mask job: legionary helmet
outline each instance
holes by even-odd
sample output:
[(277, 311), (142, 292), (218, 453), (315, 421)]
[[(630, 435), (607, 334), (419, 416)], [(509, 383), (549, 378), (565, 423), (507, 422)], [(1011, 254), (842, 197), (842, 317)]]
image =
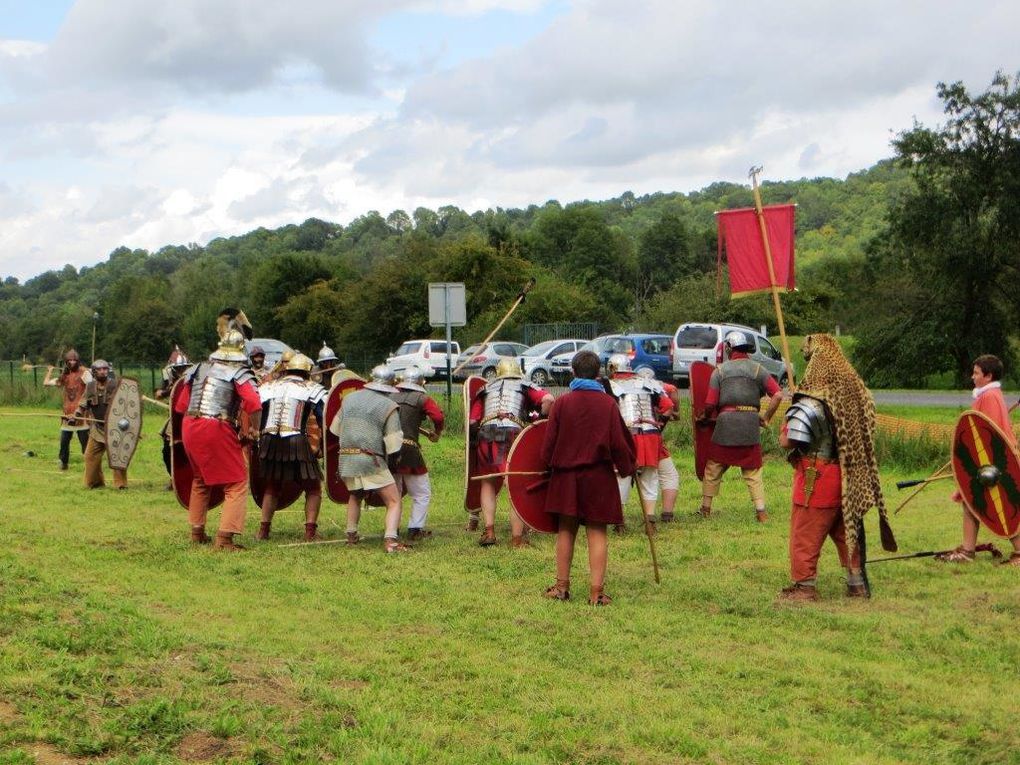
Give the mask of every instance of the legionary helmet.
[(754, 351), (754, 340), (745, 332), (737, 330), (727, 333), (725, 340), (726, 345), (732, 350), (743, 351)]
[(610, 376), (619, 373), (626, 373), (632, 371), (631, 360), (628, 355), (621, 353), (611, 354), (607, 362), (607, 371)]
[(335, 366), (334, 362), (338, 362), (339, 360), (333, 350), (323, 341), (322, 347), (319, 352), (317, 358), (317, 363), (319, 367), (331, 366)]
[(380, 364), (371, 369), (371, 380), (365, 387), (376, 391), (388, 393), (396, 391), (394, 384), (396, 379), (394, 370), (386, 364)]
[(107, 361), (103, 359), (97, 359), (93, 362), (91, 367), (92, 371), (97, 371), (102, 369), (109, 370), (111, 369), (111, 364)]
[(310, 373), (313, 366), (312, 360), (307, 356), (297, 351), (284, 365), (285, 371), (290, 372), (296, 371)]
[(418, 391), (425, 391), (424, 384), (425, 379), (423, 370), (418, 365), (412, 365), (403, 371), (397, 384), (400, 387)]
[(498, 362), (496, 370), (497, 377), (522, 378), (523, 374), (519, 364), (515, 358), (504, 357)]
[(209, 361), (218, 361), (230, 363), (241, 363), (247, 361), (247, 357), (244, 352), (244, 343), (245, 339), (243, 335), (239, 330), (232, 329), (227, 331), (219, 342), (217, 350), (210, 354)]
[[(250, 359), (256, 356), (261, 356), (265, 357), (265, 351), (261, 346), (255, 345), (248, 351), (248, 358)], [(282, 356), (280, 360), (284, 360)]]
[(180, 350), (179, 346), (175, 344), (174, 348), (168, 358), (167, 366), (174, 368), (178, 368), (190, 366), (190, 362), (186, 355)]
[(217, 318), (217, 332), (221, 339), (231, 330), (235, 330), (241, 333), (245, 339), (251, 339), (253, 336), (253, 330), (250, 322), (243, 311), (236, 308), (228, 307), (222, 310)]

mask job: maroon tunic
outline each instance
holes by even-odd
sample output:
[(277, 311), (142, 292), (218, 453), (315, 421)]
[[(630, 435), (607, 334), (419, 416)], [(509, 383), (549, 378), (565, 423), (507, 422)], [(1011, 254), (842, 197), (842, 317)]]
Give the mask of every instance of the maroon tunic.
[(583, 522), (614, 524), (623, 523), (623, 517), (616, 471), (622, 476), (632, 475), (635, 471), (636, 449), (634, 441), (624, 423), (614, 398), (603, 392), (576, 390), (565, 394), (556, 400), (551, 410), (542, 455), (552, 470), (546, 501), (546, 510), (557, 514), (577, 517)]

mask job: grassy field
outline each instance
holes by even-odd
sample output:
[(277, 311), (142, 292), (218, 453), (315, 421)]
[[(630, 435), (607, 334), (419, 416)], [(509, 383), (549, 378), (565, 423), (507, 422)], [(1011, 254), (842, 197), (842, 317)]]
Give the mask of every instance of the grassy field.
[[(460, 440), (427, 445), (435, 482), (432, 539), (400, 558), (381, 553), (381, 516), (372, 510), (363, 521), (366, 544), (280, 547), (301, 537), (300, 513), (280, 513), (271, 540), (241, 554), (218, 554), (188, 545), (186, 517), (166, 489), (155, 417), (150, 419), (125, 492), (82, 490), (79, 454), (66, 474), (56, 470), (57, 435), (54, 421), (0, 417), (0, 737), (0, 763), (352, 762), (385, 763), (1020, 763), (1016, 694), (1020, 649), (1020, 583), (1016, 569), (999, 569), (985, 557), (967, 568), (948, 568), (927, 559), (873, 565), (873, 601), (848, 603), (833, 547), (824, 550), (819, 583), (824, 602), (808, 606), (776, 605), (775, 595), (787, 581), (786, 550), (790, 469), (778, 459), (766, 465), (772, 522), (754, 525), (740, 478), (728, 477), (711, 521), (692, 517), (699, 495), (688, 452), (675, 454), (682, 475), (681, 520), (658, 535), (663, 584), (652, 582), (646, 540), (636, 532), (611, 542), (608, 590), (617, 602), (599, 611), (584, 604), (587, 584), (583, 544), (574, 573), (575, 602), (550, 602), (539, 595), (553, 579), (552, 538), (540, 537), (531, 550), (480, 549), (462, 529)], [(959, 542), (959, 511), (948, 501), (949, 485), (937, 484), (893, 520), (903, 552), (951, 547)], [(326, 503), (321, 528), (329, 538), (342, 537), (342, 510)], [(900, 473), (888, 470), (883, 479), (893, 505)]]

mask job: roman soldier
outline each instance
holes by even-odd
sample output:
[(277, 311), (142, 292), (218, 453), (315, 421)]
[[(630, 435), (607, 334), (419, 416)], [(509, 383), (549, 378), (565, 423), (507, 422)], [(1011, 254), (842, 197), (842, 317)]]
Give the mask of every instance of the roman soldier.
[(53, 378), (54, 366), (48, 366), (43, 382), (44, 386), (62, 388), (62, 402), (61, 433), (59, 449), (60, 470), (68, 470), (70, 444), (73, 437), (77, 436), (83, 455), (88, 442), (89, 424), (82, 422), (72, 422), (71, 418), (77, 409), (88, 383), (92, 378), (90, 372), (81, 366), (79, 354), (72, 348), (65, 353), (62, 371), (58, 377)]
[(323, 345), (319, 352), (317, 357), (315, 370), (312, 374), (312, 380), (320, 383), (328, 390), (332, 385), (332, 379), (335, 372), (346, 367), (341, 362), (332, 349), (323, 340)]
[[(657, 468), (658, 477), (662, 498), (662, 512), (660, 518), (665, 523), (673, 522), (675, 515), (675, 506), (678, 495), (680, 479), (679, 473), (663, 437), (660, 441), (659, 461)], [(672, 404), (672, 409), (664, 413), (660, 412), (658, 417), (660, 432), (664, 432), (668, 423), (676, 419), (680, 401), (679, 389), (675, 385), (665, 382), (659, 382), (664, 394)], [(637, 374), (647, 380), (655, 380), (654, 371), (647, 367), (642, 367)]]
[(779, 594), (783, 600), (812, 601), (818, 598), (815, 582), (819, 556), (826, 537), (833, 539), (842, 566), (847, 569), (847, 596), (866, 598), (871, 595), (865, 572), (863, 515), (872, 507), (878, 507), (883, 548), (895, 550), (895, 541), (888, 525), (874, 450), (875, 412), (872, 396), (832, 336), (811, 334), (805, 338), (803, 351), (808, 363), (802, 383), (788, 410), (779, 441), (781, 446), (791, 450), (788, 458), (794, 468), (789, 549), (792, 583)]
[[(478, 543), (484, 547), (496, 544), (495, 515), (498, 495), (503, 485), (503, 476), (494, 474), (505, 473), (508, 453), (515, 438), (535, 415), (546, 417), (555, 399), (543, 389), (524, 380), (520, 367), (514, 359), (502, 358), (497, 365), (497, 376), (478, 391), (471, 405), (469, 419), (473, 439), (477, 440), (478, 467), (482, 475), (492, 475), (481, 480), (480, 496), (485, 528)], [(510, 513), (511, 543), (513, 547), (528, 546), (524, 524), (511, 507)]]
[[(256, 538), (262, 540), (268, 539), (281, 488), (284, 483), (297, 484), (305, 493), (305, 541), (317, 539), (317, 523), (322, 497), (322, 474), (318, 461), (324, 406), (327, 393), (323, 387), (309, 379), (313, 365), (311, 359), (299, 352), (291, 357), (281, 378), (266, 382), (258, 388), (262, 406), (261, 434), (258, 451), (260, 473), (265, 482), (260, 528)], [(311, 423), (316, 425), (313, 436), (308, 432)]]
[(223, 486), (224, 505), (214, 547), (223, 550), (245, 549), (234, 542), (234, 535), (244, 531), (248, 487), (248, 471), (239, 436), (250, 439), (251, 424), (244, 422), (262, 407), (255, 379), (244, 352), (244, 334), (230, 325), (222, 332), (218, 347), (207, 360), (189, 368), (181, 379), (181, 390), (175, 397), (175, 412), (184, 415), (182, 427), (183, 446), (194, 471), (188, 510), (192, 543), (206, 543), (210, 541), (205, 532), (212, 487)]
[[(407, 529), (409, 541), (416, 541), (432, 534), (425, 529), (431, 496), (431, 482), (420, 444), (420, 436), (423, 432), (432, 442), (437, 442), (444, 426), (444, 414), (438, 405), (426, 392), (424, 386), (424, 373), (418, 366), (413, 365), (405, 369), (396, 385), (396, 392), (390, 394), (391, 399), (398, 404), (403, 439), (398, 466), (394, 475), (398, 491), (410, 495), (412, 507)], [(426, 417), (433, 422), (432, 431), (424, 431), (421, 426)]]
[[(161, 384), (159, 388), (154, 391), (154, 397), (159, 400), (170, 398), (173, 387), (191, 364), (186, 355), (180, 350), (179, 346), (175, 345), (162, 371)], [(162, 456), (168, 476), (172, 473), (171, 457), (172, 439), (170, 424), (170, 418), (168, 417), (160, 432), (163, 443)], [(166, 488), (173, 490), (172, 482)]]
[[(637, 451), (636, 470), (633, 476), (620, 476), (619, 489), (623, 506), (627, 503), (632, 483), (637, 483), (643, 512), (649, 524), (655, 524), (655, 509), (660, 489), (659, 466), (664, 448), (660, 426), (660, 418), (671, 416), (674, 408), (673, 403), (659, 382), (636, 374), (632, 371), (629, 357), (624, 354), (614, 354), (608, 359), (607, 368), (610, 376), (609, 391), (617, 400), (623, 420), (633, 437)], [(617, 531), (621, 531), (624, 524), (617, 524)]]
[(255, 345), (251, 347), (248, 353), (247, 359), (250, 365), (251, 371), (256, 381), (256, 385), (261, 385), (270, 376), (271, 370), (265, 367), (265, 351), (261, 346)]
[(339, 437), (338, 472), (349, 492), (346, 534), (347, 544), (354, 545), (360, 542), (359, 527), (362, 503), (373, 491), (386, 506), (384, 539), (384, 550), (388, 553), (405, 552), (411, 548), (399, 541), (401, 506), (400, 495), (392, 472), (397, 466), (403, 441), (398, 406), (389, 396), (396, 392), (394, 371), (385, 365), (379, 365), (372, 370), (371, 381), (362, 388), (348, 394), (330, 426), (330, 432)]
[[(712, 501), (719, 492), (723, 475), (730, 466), (739, 467), (750, 493), (757, 521), (763, 523), (768, 520), (762, 475), (762, 453), (760, 441), (760, 429), (767, 426), (782, 400), (782, 389), (762, 366), (747, 356), (754, 347), (754, 340), (744, 331), (731, 331), (724, 339), (730, 358), (712, 372), (706, 399), (706, 419), (716, 418), (704, 475), (700, 513), (705, 517), (710, 517)], [(764, 415), (760, 413), (761, 400), (766, 395), (770, 399)]]
[[(102, 458), (106, 451), (105, 419), (110, 400), (116, 387), (116, 381), (111, 372), (111, 365), (103, 359), (98, 359), (92, 363), (91, 374), (92, 380), (87, 383), (85, 392), (72, 418), (72, 422), (84, 418), (90, 418), (89, 436), (84, 456), (85, 467), (84, 476), (84, 484), (86, 488), (91, 489), (105, 486), (105, 481), (102, 468)], [(114, 468), (113, 473), (113, 480), (115, 488), (122, 490), (127, 488), (127, 479), (126, 470)]]

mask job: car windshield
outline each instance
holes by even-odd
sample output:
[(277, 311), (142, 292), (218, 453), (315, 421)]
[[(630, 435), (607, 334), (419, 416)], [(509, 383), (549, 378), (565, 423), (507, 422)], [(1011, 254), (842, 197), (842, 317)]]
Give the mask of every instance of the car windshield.
[(482, 346), (477, 344), (469, 347), (462, 352), (461, 356), (471, 356), (477, 354), (481, 350)]
[(405, 343), (398, 348), (394, 354), (396, 356), (413, 354), (418, 352), (422, 344), (419, 342), (408, 342), (410, 343)]
[(556, 340), (550, 340), (532, 346), (523, 351), (521, 355), (527, 357), (533, 357), (543, 355), (560, 343)]
[(690, 326), (681, 328), (678, 334), (677, 343), (678, 347), (686, 349), (694, 349), (703, 350), (712, 349), (716, 347), (718, 337), (716, 328), (708, 326)]
[(279, 353), (290, 350), (289, 346), (280, 340), (269, 338), (254, 338), (246, 342), (246, 348), (249, 349), (256, 345), (262, 348), (265, 352), (270, 354)]

